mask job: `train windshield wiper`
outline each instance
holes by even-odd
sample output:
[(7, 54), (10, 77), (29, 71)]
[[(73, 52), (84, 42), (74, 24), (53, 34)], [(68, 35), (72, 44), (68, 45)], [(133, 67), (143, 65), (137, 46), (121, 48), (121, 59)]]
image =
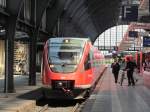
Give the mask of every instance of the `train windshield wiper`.
[(68, 64), (66, 63), (62, 63), (61, 66), (64, 67)]

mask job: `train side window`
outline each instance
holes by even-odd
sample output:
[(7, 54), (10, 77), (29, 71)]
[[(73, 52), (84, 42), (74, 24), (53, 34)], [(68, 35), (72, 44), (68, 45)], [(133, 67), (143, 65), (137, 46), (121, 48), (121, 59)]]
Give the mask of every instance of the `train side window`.
[(84, 63), (84, 67), (86, 71), (87, 70), (91, 68), (90, 58), (90, 54), (89, 53)]

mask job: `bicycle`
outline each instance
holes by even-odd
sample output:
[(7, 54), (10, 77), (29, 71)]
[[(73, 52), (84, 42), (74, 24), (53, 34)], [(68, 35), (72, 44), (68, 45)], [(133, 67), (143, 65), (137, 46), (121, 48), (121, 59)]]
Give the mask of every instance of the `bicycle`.
[[(121, 87), (123, 83), (124, 78), (125, 79), (126, 79), (125, 76), (125, 70), (122, 70), (120, 82)], [(138, 79), (134, 78), (135, 83), (138, 82)], [(134, 76), (133, 75), (133, 77), (134, 77)]]
[(122, 86), (123, 81), (125, 78), (125, 71), (123, 69), (121, 75), (120, 85)]

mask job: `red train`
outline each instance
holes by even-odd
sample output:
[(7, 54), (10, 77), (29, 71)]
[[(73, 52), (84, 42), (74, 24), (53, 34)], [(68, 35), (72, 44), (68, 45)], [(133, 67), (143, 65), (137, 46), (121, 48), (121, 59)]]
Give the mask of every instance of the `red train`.
[(42, 68), (42, 81), (44, 86), (43, 88), (43, 92), (46, 97), (51, 98), (59, 98), (57, 99), (64, 98), (79, 99), (84, 97), (95, 84), (100, 77), (105, 68), (105, 66), (101, 63), (104, 59), (104, 56), (97, 49), (93, 47), (89, 39), (81, 38), (66, 38), (62, 37), (64, 38), (50, 38), (46, 43), (44, 47), (43, 57)]

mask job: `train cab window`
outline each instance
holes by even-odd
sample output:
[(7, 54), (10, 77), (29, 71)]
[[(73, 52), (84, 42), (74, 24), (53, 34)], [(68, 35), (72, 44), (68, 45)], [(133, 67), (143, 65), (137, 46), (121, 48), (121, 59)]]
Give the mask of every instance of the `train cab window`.
[(84, 63), (84, 67), (86, 71), (87, 70), (91, 68), (90, 58), (90, 54), (89, 53)]
[(74, 55), (74, 53), (72, 52), (58, 52), (58, 55), (60, 59), (72, 59)]
[(54, 72), (58, 72), (69, 73), (74, 72), (77, 68), (78, 63), (79, 63), (83, 53), (83, 47), (72, 44), (61, 44), (55, 43), (57, 44), (50, 44), (48, 47), (48, 59), (50, 66), (51, 70)]

